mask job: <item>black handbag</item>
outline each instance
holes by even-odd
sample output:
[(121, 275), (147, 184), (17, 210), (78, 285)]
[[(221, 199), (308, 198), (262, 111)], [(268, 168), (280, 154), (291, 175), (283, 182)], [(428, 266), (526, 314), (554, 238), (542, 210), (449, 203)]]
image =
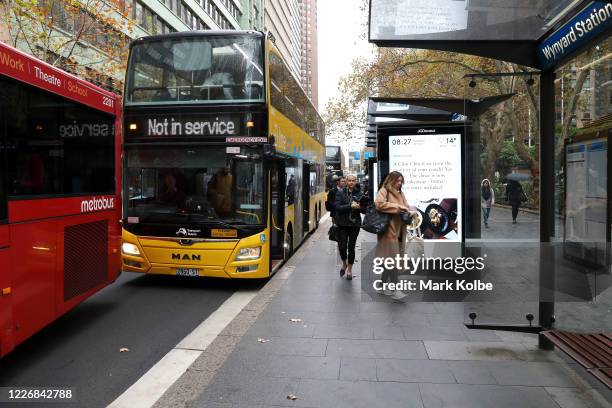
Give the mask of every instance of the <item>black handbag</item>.
[(361, 228), (368, 232), (373, 233), (378, 235), (384, 233), (388, 228), (390, 220), (390, 214), (379, 212), (376, 208), (374, 203), (368, 205), (365, 216), (362, 222)]
[(408, 225), (412, 224), (412, 216), (407, 212), (403, 211), (399, 213), (401, 221), (405, 224)]
[(328, 232), (328, 234), (329, 240), (338, 242), (338, 227), (336, 224), (332, 224)]

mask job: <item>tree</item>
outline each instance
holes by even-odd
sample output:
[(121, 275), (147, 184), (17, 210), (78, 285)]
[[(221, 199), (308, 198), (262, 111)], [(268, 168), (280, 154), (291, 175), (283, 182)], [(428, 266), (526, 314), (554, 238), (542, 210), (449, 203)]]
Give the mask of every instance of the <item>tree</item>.
[[(539, 113), (536, 86), (528, 84), (529, 75), (527, 70), (514, 64), (469, 55), (429, 50), (380, 48), (372, 61), (358, 60), (354, 61), (351, 72), (341, 79), (338, 88), (340, 96), (331, 100), (326, 107), (326, 126), (331, 133), (343, 135), (344, 139), (362, 137), (366, 122), (366, 110), (365, 103), (370, 96), (387, 97), (453, 97), (471, 99), (500, 94), (516, 94), (511, 99), (493, 108), (480, 118), (481, 143), (484, 150), (481, 165), (482, 175), (493, 180), (497, 158), (507, 137), (513, 139), (517, 154), (531, 170), (536, 191), (539, 181), (539, 158), (531, 153), (524, 142), (529, 131), (533, 130), (533, 142), (537, 144), (539, 137), (538, 127)], [(479, 74), (476, 87), (469, 89), (465, 75)], [(491, 72), (497, 73), (504, 72), (518, 74), (509, 76), (485, 75)]]
[(9, 27), (7, 31), (11, 45), (24, 51), (54, 66), (59, 67), (106, 88), (116, 91), (122, 90), (121, 81), (126, 65), (129, 39), (125, 33), (133, 30), (134, 22), (130, 17), (130, 8), (121, 0), (3, 0), (0, 7), (3, 19)]

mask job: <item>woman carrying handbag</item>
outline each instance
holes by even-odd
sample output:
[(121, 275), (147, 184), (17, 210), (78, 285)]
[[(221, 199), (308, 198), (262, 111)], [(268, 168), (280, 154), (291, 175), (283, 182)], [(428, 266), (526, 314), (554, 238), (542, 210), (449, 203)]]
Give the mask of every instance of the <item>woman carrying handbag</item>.
[[(409, 209), (408, 203), (401, 189), (405, 180), (400, 172), (395, 171), (390, 173), (385, 179), (374, 201), (377, 211), (390, 214), (389, 224), (385, 231), (377, 236), (377, 244), (374, 257), (395, 258), (397, 254), (403, 255), (405, 247), (407, 227), (406, 223), (402, 221), (400, 214), (404, 212), (411, 216), (416, 213)], [(398, 271), (394, 269), (384, 271), (381, 278), (383, 283), (398, 283)], [(385, 291), (384, 294), (389, 295), (396, 300), (400, 300), (406, 296), (403, 292), (396, 290), (395, 292)]]

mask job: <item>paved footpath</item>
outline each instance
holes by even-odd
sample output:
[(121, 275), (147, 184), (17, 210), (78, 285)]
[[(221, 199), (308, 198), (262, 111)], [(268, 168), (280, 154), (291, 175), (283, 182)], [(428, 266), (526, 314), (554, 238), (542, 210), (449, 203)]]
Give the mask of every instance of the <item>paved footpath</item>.
[[(206, 350), (202, 356), (157, 403), (155, 407), (255, 408), (268, 407), (356, 408), (431, 407), (476, 408), (535, 407), (540, 408), (609, 407), (609, 392), (579, 369), (572, 369), (560, 353), (537, 350), (537, 336), (517, 333), (467, 330), (464, 326), (464, 306), (459, 303), (410, 303), (375, 301), (361, 291), (358, 267), (352, 282), (339, 278), (336, 248), (326, 237), (327, 221), (308, 240), (284, 267)], [(372, 236), (362, 232), (361, 239), (372, 240)]]

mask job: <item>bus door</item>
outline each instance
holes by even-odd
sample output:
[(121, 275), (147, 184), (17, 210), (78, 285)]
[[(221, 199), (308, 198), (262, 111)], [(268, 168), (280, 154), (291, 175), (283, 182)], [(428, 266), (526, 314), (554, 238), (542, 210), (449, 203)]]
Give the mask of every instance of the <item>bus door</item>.
[(284, 245), (285, 206), (285, 202), (284, 198), (286, 181), (285, 178), (285, 165), (283, 160), (279, 159), (273, 159), (270, 164), (270, 237), (271, 261), (284, 259)]
[(303, 169), (303, 160), (299, 158), (296, 162), (295, 173), (295, 190), (296, 192), (294, 200), (294, 248), (296, 248), (301, 243), (304, 233), (305, 228), (303, 221), (303, 196), (305, 193), (303, 187), (303, 180), (304, 176)]
[(257, 214), (260, 209), (260, 204), (252, 204), (254, 200), (254, 196), (260, 196), (263, 192), (257, 189), (253, 190), (252, 180), (254, 176), (257, 179), (263, 178), (262, 170), (257, 170), (258, 168), (251, 159), (245, 158), (234, 157), (231, 162), (232, 184), (233, 197), (231, 200), (234, 211), (238, 218), (246, 218), (250, 224), (265, 224), (265, 219), (260, 219), (260, 216)]
[(310, 181), (310, 173), (312, 168), (315, 168), (309, 163), (304, 160), (302, 167), (302, 215), (303, 235), (309, 234), (310, 228), (310, 196), (311, 192)]
[(298, 198), (301, 197), (301, 186), (300, 181), (301, 165), (298, 159), (290, 157), (284, 160), (285, 176), (285, 222), (286, 226), (285, 235), (286, 235), (285, 242), (288, 255), (292, 253), (294, 248), (299, 244), (301, 235), (301, 217), (296, 217), (296, 215), (301, 214), (301, 200)]

